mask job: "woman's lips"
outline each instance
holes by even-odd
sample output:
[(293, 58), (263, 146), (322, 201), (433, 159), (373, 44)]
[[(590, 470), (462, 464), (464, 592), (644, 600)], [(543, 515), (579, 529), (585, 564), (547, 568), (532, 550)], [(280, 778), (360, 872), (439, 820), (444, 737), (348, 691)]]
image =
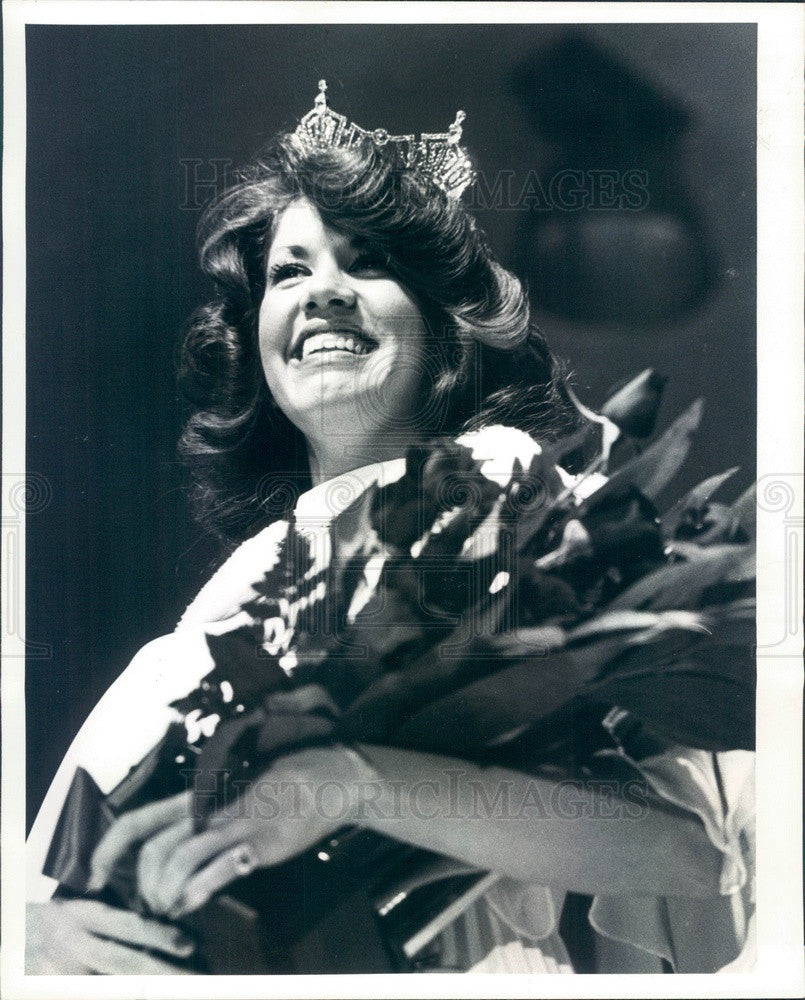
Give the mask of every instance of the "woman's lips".
[(302, 335), (292, 351), (289, 360), (298, 363), (314, 358), (333, 357), (360, 357), (370, 353), (378, 346), (376, 342), (361, 331), (351, 328), (328, 328), (324, 329), (316, 329)]

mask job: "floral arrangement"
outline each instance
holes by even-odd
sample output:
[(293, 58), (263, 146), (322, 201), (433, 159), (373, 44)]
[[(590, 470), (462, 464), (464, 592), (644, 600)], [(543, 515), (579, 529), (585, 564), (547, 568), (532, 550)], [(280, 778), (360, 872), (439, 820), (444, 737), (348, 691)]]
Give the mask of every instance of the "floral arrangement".
[[(655, 441), (644, 447), (654, 428), (664, 382), (651, 370), (640, 374), (595, 414), (573, 398), (587, 422), (580, 431), (541, 449), (523, 434), (524, 454), (500, 475), (461, 441), (437, 441), (408, 450), (401, 479), (365, 490), (330, 526), (330, 557), (323, 566), (314, 556), (307, 536), (290, 520), (278, 562), (263, 576), (227, 631), (206, 637), (215, 666), (198, 688), (173, 704), (179, 714), (163, 739), (109, 796), (102, 797), (86, 774), (78, 775), (51, 848), (47, 871), (68, 891), (84, 892), (91, 850), (114, 815), (185, 789), (189, 767), (196, 778), (198, 828), (223, 796), (233, 796), (282, 753), (317, 741), (372, 742), (524, 767), (557, 766), (566, 774), (590, 773), (597, 748), (627, 745), (632, 757), (644, 746), (679, 744), (714, 751), (752, 748), (754, 739), (754, 489), (727, 507), (712, 498), (735, 469), (710, 477), (659, 514), (656, 504), (687, 457), (703, 411), (698, 400)], [(118, 904), (138, 907), (132, 859), (117, 872), (109, 890)], [(594, 438), (595, 455), (574, 481), (560, 468), (566, 456), (588, 449)]]

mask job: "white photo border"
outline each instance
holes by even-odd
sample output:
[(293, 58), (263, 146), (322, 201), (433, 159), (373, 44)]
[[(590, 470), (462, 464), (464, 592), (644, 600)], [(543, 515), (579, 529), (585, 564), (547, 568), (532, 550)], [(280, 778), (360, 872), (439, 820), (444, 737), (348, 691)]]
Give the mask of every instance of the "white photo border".
[[(12, 646), (20, 641), (3, 628), (2, 933), (0, 993), (10, 1000), (57, 998), (223, 998), (380, 996), (549, 997), (782, 997), (803, 995), (802, 825), (802, 650), (801, 591), (789, 594), (785, 586), (798, 588), (803, 550), (802, 388), (803, 384), (803, 181), (802, 148), (803, 6), (783, 3), (335, 3), (191, 2), (8, 0), (4, 6), (3, 286), (3, 477), (25, 470), (25, 24), (419, 23), (661, 23), (682, 22), (758, 24), (758, 483), (768, 502), (760, 505), (758, 574), (759, 638), (757, 793), (758, 815), (758, 963), (753, 973), (676, 976), (557, 976), (538, 979), (524, 975), (310, 976), (100, 977), (23, 975), (24, 913), (23, 859), (25, 818), (25, 720), (23, 663)], [(16, 593), (25, 596), (24, 524), (14, 550), (4, 529), (2, 581), (13, 579)], [(777, 641), (782, 605), (794, 601), (794, 625)], [(782, 492), (790, 516), (785, 520), (770, 510)], [(24, 621), (24, 606), (14, 611)]]

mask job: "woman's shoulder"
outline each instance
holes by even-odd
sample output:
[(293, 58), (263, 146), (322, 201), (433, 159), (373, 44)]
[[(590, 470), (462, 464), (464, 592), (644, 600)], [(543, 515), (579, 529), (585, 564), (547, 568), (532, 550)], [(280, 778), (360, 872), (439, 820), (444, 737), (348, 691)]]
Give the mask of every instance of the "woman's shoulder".
[[(540, 442), (521, 429), (505, 424), (494, 424), (461, 434), (456, 441), (471, 449), (474, 458), (482, 463), (481, 472), (487, 477), (503, 485), (509, 482), (517, 468), (527, 471), (531, 466), (535, 458), (544, 452)], [(560, 466), (552, 466), (562, 488), (570, 490), (579, 501), (584, 499), (602, 486), (607, 478), (597, 472), (586, 476), (572, 474)]]
[(239, 612), (243, 604), (255, 595), (254, 586), (278, 561), (282, 542), (288, 530), (288, 521), (278, 519), (238, 546), (202, 588), (181, 617), (177, 629), (182, 630), (229, 619)]

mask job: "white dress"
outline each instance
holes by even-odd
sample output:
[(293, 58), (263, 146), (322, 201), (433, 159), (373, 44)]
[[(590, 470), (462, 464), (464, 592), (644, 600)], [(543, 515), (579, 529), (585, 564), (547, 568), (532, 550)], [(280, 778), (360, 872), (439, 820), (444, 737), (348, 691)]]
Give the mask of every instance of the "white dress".
[[(750, 879), (753, 866), (754, 755), (741, 750), (718, 754), (720, 789), (711, 754), (682, 747), (639, 762), (639, 769), (657, 794), (697, 814), (723, 859), (720, 897), (703, 900), (655, 897), (596, 897), (588, 919), (603, 940), (602, 955), (609, 951), (632, 971), (661, 971), (661, 958), (679, 972), (738, 971), (753, 965), (753, 898)], [(29, 900), (48, 899), (56, 885), (40, 871), (76, 766), (83, 766), (107, 794), (162, 736), (168, 722), (176, 717), (168, 704), (192, 690), (213, 665), (204, 635), (230, 626), (242, 603), (254, 595), (252, 585), (275, 563), (288, 522), (278, 520), (241, 545), (220, 568), (187, 609), (175, 631), (146, 645), (101, 699), (74, 740), (51, 785), (29, 837), (27, 852), (27, 889)], [(574, 971), (557, 927), (565, 893), (555, 888), (519, 883), (504, 876), (427, 946), (436, 961), (422, 971), (569, 973)], [(316, 563), (329, 559), (329, 522), (374, 481), (382, 485), (400, 479), (406, 466), (403, 458), (361, 468), (313, 488), (299, 498), (295, 511), (296, 528), (307, 535)], [(508, 482), (516, 456), (526, 469), (538, 446), (528, 436), (512, 428), (492, 427), (462, 437), (484, 463), (482, 473), (499, 482)], [(587, 480), (577, 491), (579, 499), (598, 485)], [(569, 486), (573, 478), (558, 470)]]

